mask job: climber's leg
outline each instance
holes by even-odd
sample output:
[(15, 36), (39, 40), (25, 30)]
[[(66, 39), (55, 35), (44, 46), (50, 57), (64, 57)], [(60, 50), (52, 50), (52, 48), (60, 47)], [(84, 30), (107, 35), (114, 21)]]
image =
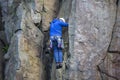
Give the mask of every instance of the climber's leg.
[(56, 46), (54, 49), (54, 57), (56, 64), (56, 69), (59, 69), (59, 59), (58, 50)]
[(61, 64), (63, 61), (63, 56), (62, 49), (58, 49), (58, 51), (59, 59), (58, 59)]
[(55, 47), (54, 50), (54, 58), (56, 63), (60, 62), (59, 61), (58, 49)]
[(58, 52), (59, 57), (58, 61), (59, 59), (59, 68), (61, 68), (62, 67), (63, 57), (62, 49), (58, 49), (59, 54)]

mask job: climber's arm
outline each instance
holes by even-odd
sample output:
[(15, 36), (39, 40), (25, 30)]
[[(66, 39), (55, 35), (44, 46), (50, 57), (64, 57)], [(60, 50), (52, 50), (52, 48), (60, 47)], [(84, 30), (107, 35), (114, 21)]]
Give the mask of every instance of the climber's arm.
[(68, 27), (68, 23), (62, 22), (61, 20), (60, 25), (64, 27)]

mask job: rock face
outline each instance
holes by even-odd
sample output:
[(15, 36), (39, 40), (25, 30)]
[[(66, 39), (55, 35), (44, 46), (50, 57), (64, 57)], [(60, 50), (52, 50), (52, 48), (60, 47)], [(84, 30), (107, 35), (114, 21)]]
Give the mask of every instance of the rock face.
[[(34, 12), (41, 9), (39, 5), (40, 2), (30, 1), (12, 0), (8, 0), (8, 2), (3, 3), (4, 5), (2, 5), (3, 13), (3, 17), (5, 24), (5, 30), (8, 42), (9, 42), (9, 48), (7, 54), (4, 56), (7, 61), (6, 63), (5, 74), (5, 80), (44, 80), (44, 76), (43, 67), (41, 59), (40, 59), (42, 55), (43, 43), (43, 39), (44, 37), (42, 33), (36, 25), (35, 27), (35, 23), (36, 23), (40, 22), (41, 18), (41, 16), (39, 12), (37, 13)], [(6, 8), (8, 11), (5, 13)], [(8, 4), (8, 6), (4, 6), (6, 5), (4, 4)], [(35, 4), (38, 3), (37, 5)]]
[(120, 41), (120, 35), (119, 37), (120, 31), (120, 22), (119, 24), (120, 20), (120, 0), (118, 3), (117, 12), (115, 25), (113, 29), (113, 34), (112, 39), (109, 50), (111, 52), (118, 52), (119, 54), (120, 50), (120, 43), (119, 45)]
[(0, 80), (3, 80), (4, 76), (3, 78), (4, 74), (4, 65), (5, 67), (4, 62), (4, 58), (3, 57), (6, 52), (7, 46), (6, 36), (5, 35), (4, 28), (2, 20), (2, 16), (1, 7), (0, 5)]
[[(120, 49), (120, 43), (119, 45), (120, 41), (120, 36), (119, 38), (120, 30), (120, 22), (119, 24), (120, 20), (120, 1), (116, 2), (118, 3), (117, 10), (116, 21), (113, 29), (113, 33), (111, 42), (108, 50), (109, 52), (108, 56), (105, 58), (107, 60), (105, 61), (102, 63), (101, 63), (103, 66), (108, 66), (108, 70), (107, 68), (104, 69), (109, 71), (105, 74), (107, 74), (113, 78), (114, 79), (119, 80), (120, 78), (120, 61), (119, 63), (120, 59), (120, 53), (119, 55), (120, 51), (119, 47)], [(104, 78), (107, 79), (111, 79), (109, 78)], [(106, 62), (106, 65), (105, 64)]]
[(49, 30), (49, 24), (54, 17), (58, 17), (57, 16), (58, 13), (60, 0), (43, 0), (43, 8), (42, 21), (42, 30), (45, 31)]
[[(72, 14), (71, 12), (69, 23), (70, 23), (69, 31), (69, 38), (70, 44), (69, 42), (70, 47), (69, 52), (70, 50), (70, 55), (68, 65), (69, 63), (68, 75), (68, 79), (71, 80), (100, 80), (102, 79), (101, 75), (102, 73), (98, 71), (97, 66), (102, 62), (104, 58), (107, 54), (107, 51), (111, 40), (112, 30), (115, 23), (116, 13), (116, 1), (114, 0), (101, 0), (103, 1), (95, 0), (75, 0), (77, 1), (73, 1), (73, 9), (71, 10)], [(104, 66), (104, 67), (100, 67), (103, 69), (106, 68), (108, 71), (108, 66), (106, 62)], [(105, 79), (103, 78), (103, 80), (112, 80), (112, 77), (111, 79), (105, 78)], [(111, 76), (106, 75), (102, 77), (109, 77)], [(111, 65), (110, 63), (109, 65)]]
[[(0, 25), (5, 27), (0, 27), (0, 64), (2, 65), (3, 58), (3, 54), (2, 50), (4, 46), (5, 48), (8, 41), (9, 47), (4, 57), (6, 60), (5, 64), (4, 76), (4, 80), (119, 80), (120, 78), (120, 53), (119, 55), (120, 49), (119, 27), (120, 5), (120, 0), (0, 0), (0, 11), (2, 12), (2, 16), (0, 12), (0, 17), (1, 18)], [(69, 24), (69, 28), (63, 28), (63, 35), (65, 47), (64, 51), (64, 57), (63, 68), (56, 70), (55, 67), (55, 63), (52, 58), (51, 54), (46, 54), (46, 45), (48, 40), (49, 34), (48, 35), (49, 29), (49, 22), (55, 17), (64, 17)], [(0, 76), (0, 80), (3, 80), (3, 69), (0, 65)], [(6, 34), (7, 40), (6, 42), (3, 38)], [(2, 41), (5, 41), (5, 45), (4, 45)], [(5, 32), (5, 34), (1, 35)]]
[(2, 50), (3, 46), (2, 48), (2, 43), (0, 41), (0, 46), (1, 44), (0, 49), (0, 79), (2, 80), (3, 78), (3, 65), (2, 67), (3, 63), (3, 55)]
[(4, 57), (3, 57), (6, 51), (7, 45), (7, 43), (4, 31), (0, 31), (0, 80), (3, 80), (4, 70)]
[[(5, 80), (10, 80), (8, 79), (17, 80), (33, 80), (33, 79), (37, 80), (41, 80), (43, 79), (42, 76), (43, 73), (42, 68), (42, 63), (39, 57), (40, 57), (40, 54), (42, 54), (42, 40), (43, 36), (40, 31), (39, 32), (35, 26), (33, 27), (34, 26), (29, 25), (29, 27), (31, 26), (31, 29), (28, 29), (28, 32), (20, 31), (15, 34), (14, 35), (11, 40), (11, 44), (7, 53), (5, 56), (6, 59), (8, 59), (8, 62), (6, 64), (5, 76)], [(35, 33), (31, 36), (31, 32)], [(25, 34), (27, 33), (28, 35)], [(30, 31), (31, 30), (33, 31)]]

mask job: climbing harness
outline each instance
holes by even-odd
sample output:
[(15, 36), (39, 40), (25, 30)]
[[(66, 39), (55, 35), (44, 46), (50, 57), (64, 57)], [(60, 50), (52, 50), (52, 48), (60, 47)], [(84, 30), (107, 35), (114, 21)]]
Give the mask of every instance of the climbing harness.
[(51, 36), (50, 39), (50, 48), (52, 48), (56, 46), (59, 48), (63, 49), (64, 47), (63, 40), (61, 36)]

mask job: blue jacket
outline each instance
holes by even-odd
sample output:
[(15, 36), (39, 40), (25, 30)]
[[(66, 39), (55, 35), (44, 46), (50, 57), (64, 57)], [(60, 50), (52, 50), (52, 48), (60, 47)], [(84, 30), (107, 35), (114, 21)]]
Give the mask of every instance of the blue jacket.
[(68, 27), (68, 23), (66, 23), (58, 19), (54, 19), (50, 24), (50, 36), (62, 36), (62, 27)]

